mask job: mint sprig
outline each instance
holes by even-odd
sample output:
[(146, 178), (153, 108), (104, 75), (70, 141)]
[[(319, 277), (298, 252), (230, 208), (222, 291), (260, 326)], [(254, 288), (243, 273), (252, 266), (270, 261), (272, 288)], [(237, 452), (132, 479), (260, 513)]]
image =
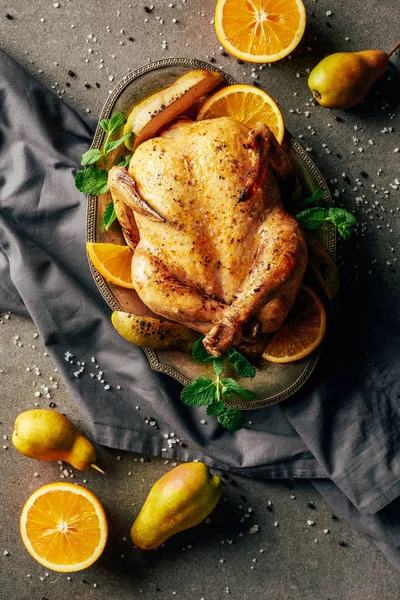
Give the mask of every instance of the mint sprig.
[(204, 335), (194, 342), (192, 349), (192, 356), (195, 361), (205, 364), (216, 360), (217, 357), (210, 355), (206, 350), (203, 343)]
[(244, 427), (245, 422), (245, 418), (243, 412), (235, 408), (225, 408), (223, 412), (218, 415), (217, 418), (218, 422), (226, 429), (230, 432), (234, 432)]
[(82, 155), (81, 165), (85, 166), (93, 164), (97, 162), (103, 155), (103, 154), (100, 149), (90, 149)]
[(319, 229), (324, 221), (330, 222), (336, 226), (340, 235), (345, 239), (350, 239), (353, 229), (357, 223), (356, 217), (344, 209), (340, 208), (334, 208), (313, 207), (305, 210), (297, 214), (296, 218), (304, 229), (314, 230)]
[(182, 390), (181, 399), (186, 405), (194, 407), (207, 406), (206, 412), (208, 416), (216, 416), (222, 426), (231, 432), (237, 431), (243, 427), (245, 420), (242, 411), (235, 408), (226, 408), (224, 399), (236, 394), (244, 399), (251, 400), (257, 396), (254, 392), (243, 387), (233, 378), (221, 378), (225, 364), (225, 360), (232, 364), (241, 377), (254, 377), (256, 370), (237, 350), (229, 349), (227, 354), (222, 357), (216, 357), (208, 354), (202, 343), (204, 338), (200, 337), (193, 345), (192, 356), (195, 361), (203, 364), (212, 363), (216, 379), (204, 378), (198, 378)]
[(235, 368), (239, 375), (239, 376), (247, 378), (253, 378), (256, 373), (255, 367), (251, 365), (247, 359), (236, 350), (230, 349), (228, 351), (228, 360)]
[(116, 215), (113, 202), (114, 201), (110, 201), (107, 205), (104, 211), (103, 216), (103, 226), (106, 232), (108, 230), (116, 218)]
[(314, 192), (312, 196), (301, 200), (300, 204), (303, 206), (307, 206), (313, 204), (317, 204), (322, 198), (324, 194), (324, 189), (325, 188), (321, 187)]
[[(131, 131), (116, 140), (110, 140), (113, 133), (127, 121), (124, 113), (116, 113), (109, 119), (101, 120), (99, 124), (102, 129), (107, 133), (103, 149), (90, 149), (82, 155), (81, 166), (88, 166), (94, 165), (101, 159), (106, 157), (108, 153), (119, 147), (122, 143), (132, 135)], [(108, 173), (105, 169), (91, 168), (78, 172), (75, 179), (75, 185), (79, 191), (89, 195), (96, 195), (106, 193), (109, 189), (107, 183)], [(108, 227), (111, 225), (108, 218)], [(124, 167), (127, 164), (124, 160)]]
[(252, 391), (242, 387), (237, 381), (231, 378), (225, 378), (221, 379), (222, 389), (222, 393), (224, 396), (229, 397), (234, 393), (243, 398), (247, 400), (255, 399), (256, 394)]
[(212, 403), (216, 396), (216, 382), (214, 382), (209, 378), (197, 378), (190, 384), (183, 389), (181, 395), (181, 399), (186, 405), (194, 407), (206, 406)]
[(119, 163), (118, 162), (118, 166), (125, 167), (128, 165), (132, 157), (132, 154), (128, 155), (126, 155), (123, 161)]
[(75, 183), (77, 189), (89, 195), (97, 195), (108, 192), (108, 182), (107, 184), (108, 176), (107, 171), (95, 168), (91, 168), (77, 172)]

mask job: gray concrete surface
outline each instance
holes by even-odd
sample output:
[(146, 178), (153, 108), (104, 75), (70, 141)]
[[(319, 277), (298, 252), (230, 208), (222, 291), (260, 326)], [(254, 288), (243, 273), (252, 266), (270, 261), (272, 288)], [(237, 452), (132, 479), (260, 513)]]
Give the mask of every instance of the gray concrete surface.
[[(52, 402), (82, 428), (78, 412), (35, 333), (34, 323), (19, 316), (0, 315), (0, 377), (1, 387), (0, 434), (3, 438), (0, 453), (0, 600), (51, 600), (76, 599), (123, 600), (133, 598), (179, 598), (183, 600), (218, 600), (227, 597), (252, 600), (394, 600), (400, 596), (400, 576), (370, 542), (352, 530), (343, 519), (332, 520), (330, 508), (307, 483), (257, 482), (235, 476), (224, 488), (224, 497), (210, 521), (177, 536), (156, 552), (145, 553), (134, 549), (129, 540), (129, 529), (152, 483), (172, 466), (159, 459), (124, 454), (98, 447), (99, 461), (108, 474), (71, 472), (73, 482), (84, 482), (102, 501), (109, 517), (110, 535), (105, 553), (94, 567), (69, 577), (46, 571), (29, 557), (19, 537), (18, 520), (24, 501), (40, 485), (60, 479), (62, 472), (57, 464), (37, 463), (17, 454), (10, 443), (13, 421), (20, 411)], [(97, 114), (114, 84), (127, 72), (151, 60), (172, 56), (210, 58), (242, 82), (257, 82), (280, 102), (289, 129), (309, 151), (330, 184), (337, 202), (353, 210), (364, 224), (359, 240), (339, 249), (344, 287), (355, 285), (358, 278), (371, 277), (371, 286), (390, 288), (396, 242), (390, 224), (398, 215), (399, 191), (393, 187), (399, 174), (399, 140), (395, 116), (398, 112), (394, 75), (385, 78), (363, 106), (342, 115), (343, 121), (334, 121), (334, 113), (312, 105), (306, 83), (307, 71), (327, 52), (375, 47), (387, 50), (397, 42), (400, 16), (392, 1), (305, 0), (309, 20), (303, 42), (291, 58), (262, 69), (237, 63), (232, 57), (221, 55), (211, 21), (215, 2), (152, 0), (153, 12), (146, 14), (143, 1), (118, 0), (112, 3), (86, 0), (38, 0), (28, 3), (21, 0), (5, 0), (0, 5), (0, 46), (73, 106)], [(366, 214), (361, 201), (379, 202), (378, 208)], [(377, 266), (368, 248), (380, 247), (381, 262)], [(42, 385), (50, 385), (51, 399), (44, 397)], [(247, 532), (254, 523), (261, 528), (252, 536)], [(347, 261), (349, 251), (363, 259)], [(351, 178), (351, 184), (343, 182), (343, 171)], [(368, 180), (359, 179), (361, 170), (369, 174)], [(268, 500), (272, 502), (272, 513), (266, 509)], [(316, 525), (306, 525), (310, 518)]]

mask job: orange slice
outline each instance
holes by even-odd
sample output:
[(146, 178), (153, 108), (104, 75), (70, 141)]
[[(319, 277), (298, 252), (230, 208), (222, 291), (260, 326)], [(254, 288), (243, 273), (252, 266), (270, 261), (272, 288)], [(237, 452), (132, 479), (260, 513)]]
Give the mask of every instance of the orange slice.
[(103, 277), (110, 282), (125, 288), (134, 289), (131, 274), (131, 262), (133, 254), (131, 249), (127, 246), (108, 243), (93, 243), (87, 242), (86, 247), (90, 260)]
[(273, 62), (282, 59), (293, 51), (300, 41), (304, 33), (306, 21), (306, 13), (302, 0), (218, 0), (215, 15), (215, 29), (220, 42), (226, 50), (239, 59), (250, 62), (261, 63)]
[(23, 542), (27, 550), (33, 558), (43, 566), (54, 571), (63, 572), (79, 571), (90, 566), (99, 558), (103, 551), (107, 540), (108, 528), (105, 512), (100, 502), (94, 494), (83, 487), (69, 483), (53, 483), (42, 487), (32, 494), (23, 507), (20, 522), (20, 530)]
[(281, 328), (274, 335), (268, 344), (263, 354), (263, 358), (271, 362), (278, 363), (288, 363), (296, 361), (309, 355), (320, 343), (324, 336), (326, 328), (326, 315), (325, 310), (321, 301), (315, 293), (315, 292), (305, 285), (301, 286), (295, 304)]
[(212, 118), (230, 116), (243, 123), (250, 128), (254, 127), (257, 122), (262, 122), (268, 126), (274, 134), (280, 144), (282, 142), (284, 134), (284, 122), (282, 114), (277, 104), (267, 93), (262, 90), (249, 85), (240, 84), (225, 87), (211, 96), (202, 107), (198, 115), (197, 120), (211, 119)]

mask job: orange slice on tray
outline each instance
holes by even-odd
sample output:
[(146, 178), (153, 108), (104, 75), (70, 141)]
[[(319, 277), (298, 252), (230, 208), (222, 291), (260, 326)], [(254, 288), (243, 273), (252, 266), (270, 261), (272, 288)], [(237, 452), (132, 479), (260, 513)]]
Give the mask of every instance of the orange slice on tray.
[(323, 338), (326, 330), (326, 315), (324, 307), (318, 296), (307, 285), (303, 285), (300, 289), (294, 305), (283, 325), (273, 336), (262, 355), (264, 359), (276, 363), (288, 363), (296, 361), (307, 356), (319, 345)]
[(30, 496), (23, 508), (20, 521), (20, 530), (23, 542), (27, 550), (34, 559), (46, 568), (60, 572), (69, 572), (82, 570), (90, 566), (100, 557), (106, 544), (108, 531), (107, 520), (104, 510), (100, 502), (94, 494), (85, 488), (69, 483), (60, 483), (48, 484), (40, 488)]
[(284, 122), (282, 114), (276, 102), (264, 91), (253, 86), (242, 84), (238, 84), (225, 87), (211, 96), (204, 104), (198, 114), (197, 120), (201, 120), (229, 116), (243, 123), (250, 128), (255, 126), (257, 122), (263, 122), (271, 129), (280, 144), (282, 142), (284, 134)]
[(134, 289), (131, 274), (131, 262), (133, 254), (131, 249), (127, 246), (108, 243), (93, 243), (87, 242), (86, 247), (90, 260), (103, 277), (108, 281), (124, 288)]
[(304, 33), (306, 21), (306, 13), (302, 0), (219, 0), (216, 7), (215, 18), (215, 29), (220, 42), (226, 50), (239, 59), (250, 62), (261, 63), (273, 62), (282, 59), (293, 51), (300, 41)]

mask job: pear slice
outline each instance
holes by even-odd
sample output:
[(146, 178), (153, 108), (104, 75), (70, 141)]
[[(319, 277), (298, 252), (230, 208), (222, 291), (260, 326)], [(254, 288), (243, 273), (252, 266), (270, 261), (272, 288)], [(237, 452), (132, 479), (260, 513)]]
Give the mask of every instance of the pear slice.
[(311, 234), (307, 232), (306, 237), (309, 256), (309, 265), (313, 274), (329, 300), (333, 300), (338, 293), (340, 284), (340, 275), (336, 264), (326, 248)]
[(153, 317), (137, 315), (121, 311), (114, 311), (111, 316), (111, 320), (114, 327), (119, 334), (128, 341), (140, 347), (148, 347), (157, 350), (180, 350), (184, 352), (190, 352), (194, 341), (199, 338), (199, 334), (181, 324), (169, 321), (162, 321)]
[(194, 104), (203, 96), (223, 81), (223, 77), (218, 73), (205, 70), (196, 70), (183, 75), (170, 85), (147, 98), (133, 108), (129, 115), (124, 128), (124, 135), (132, 131), (134, 135), (129, 138), (125, 143), (129, 150), (134, 150), (143, 142), (154, 137), (161, 128), (171, 122)]

